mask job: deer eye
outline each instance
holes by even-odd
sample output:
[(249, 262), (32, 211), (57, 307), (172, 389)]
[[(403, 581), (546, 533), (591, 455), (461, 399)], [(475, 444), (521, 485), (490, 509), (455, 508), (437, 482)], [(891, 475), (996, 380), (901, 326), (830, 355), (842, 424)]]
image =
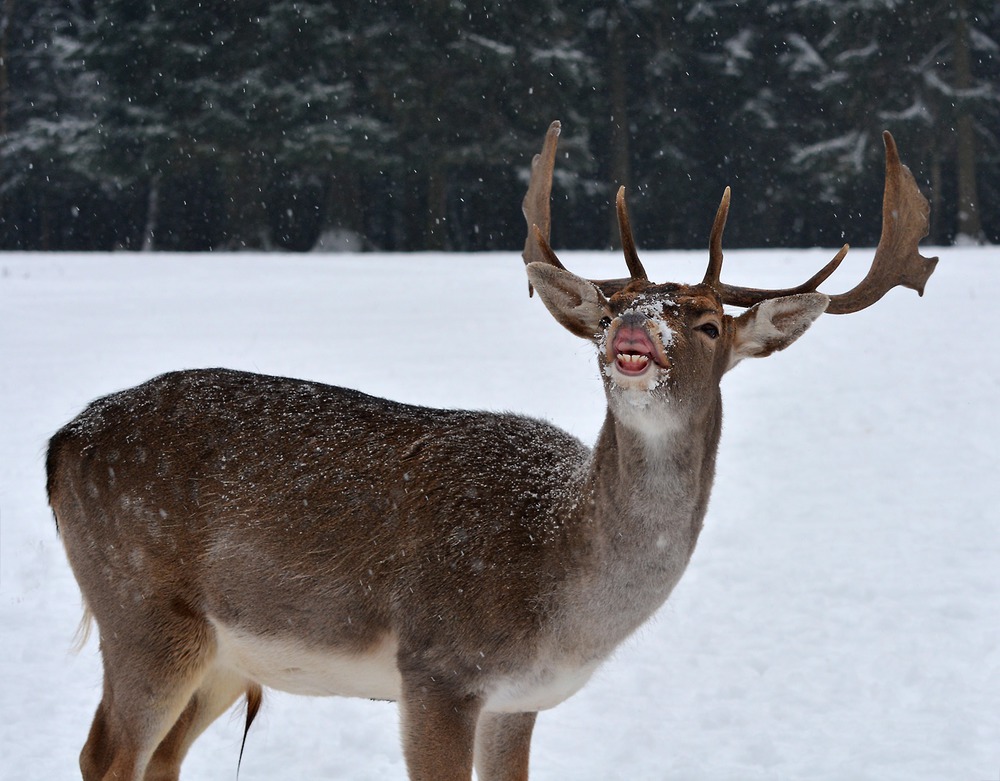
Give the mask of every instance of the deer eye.
[(720, 334), (719, 328), (713, 323), (706, 323), (698, 327), (698, 329), (707, 335), (710, 339), (714, 340), (718, 338)]
[(606, 329), (610, 325), (612, 321), (610, 317), (606, 316), (599, 321), (599, 327), (602, 329)]

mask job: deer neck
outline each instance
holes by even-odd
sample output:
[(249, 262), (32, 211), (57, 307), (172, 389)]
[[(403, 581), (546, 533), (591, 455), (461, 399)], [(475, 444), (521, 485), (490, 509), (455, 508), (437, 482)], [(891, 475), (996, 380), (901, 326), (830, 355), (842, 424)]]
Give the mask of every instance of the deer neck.
[(690, 556), (700, 530), (714, 476), (715, 462), (721, 426), (721, 400), (717, 394), (707, 405), (679, 412), (667, 422), (658, 421), (653, 425), (637, 425), (637, 421), (610, 409), (596, 444), (590, 473), (596, 500), (595, 510), (610, 541), (616, 541), (617, 546), (633, 544), (644, 548), (650, 540), (661, 542), (654, 549), (679, 546)]
[(590, 555), (595, 565), (576, 586), (574, 620), (583, 624), (572, 634), (591, 638), (590, 652), (599, 657), (603, 646), (617, 644), (653, 614), (669, 595), (689, 562), (703, 523), (714, 474), (716, 453), (721, 427), (721, 401), (717, 394), (707, 405), (671, 425), (644, 429), (610, 409), (592, 454), (587, 476), (591, 537)]

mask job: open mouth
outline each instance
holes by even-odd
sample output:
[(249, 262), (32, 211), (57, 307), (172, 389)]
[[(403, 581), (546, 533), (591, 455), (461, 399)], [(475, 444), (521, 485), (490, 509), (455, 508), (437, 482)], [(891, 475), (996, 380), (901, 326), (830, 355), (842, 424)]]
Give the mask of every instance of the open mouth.
[(611, 344), (615, 367), (625, 376), (639, 376), (646, 372), (653, 365), (665, 367), (658, 355), (658, 351), (645, 329), (623, 326), (617, 329)]
[(651, 359), (650, 354), (632, 353), (618, 353), (616, 356), (616, 363), (618, 370), (625, 374), (640, 374), (646, 370)]

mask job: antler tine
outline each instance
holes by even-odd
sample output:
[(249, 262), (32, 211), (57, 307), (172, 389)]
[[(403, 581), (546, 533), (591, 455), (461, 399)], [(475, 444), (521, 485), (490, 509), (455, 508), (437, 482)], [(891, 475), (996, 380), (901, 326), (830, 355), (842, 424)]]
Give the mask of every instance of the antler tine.
[(863, 280), (850, 291), (832, 297), (827, 311), (834, 314), (849, 314), (871, 306), (894, 286), (910, 287), (922, 296), (925, 284), (936, 267), (938, 257), (927, 258), (919, 253), (918, 243), (929, 231), (929, 203), (922, 194), (910, 170), (900, 162), (895, 142), (890, 132), (884, 131), (883, 138), (886, 152), (885, 181), (882, 214), (882, 232), (871, 267)]
[(727, 185), (714, 219), (710, 237), (709, 262), (703, 283), (711, 286), (718, 292), (724, 303), (735, 306), (748, 307), (767, 299), (808, 292), (812, 292), (835, 271), (847, 253), (848, 245), (844, 246), (831, 261), (816, 274), (804, 283), (796, 287), (777, 290), (770, 290), (729, 285), (720, 281), (723, 259), (722, 240), (731, 201), (731, 189)]
[(729, 210), (731, 195), (731, 189), (727, 186), (725, 190), (713, 222), (710, 239), (709, 264), (703, 282), (717, 288), (719, 285), (723, 260), (722, 245), (722, 237), (727, 219)]
[(623, 254), (632, 279), (637, 280), (648, 281), (648, 277), (637, 253), (625, 199), (625, 187), (621, 186), (618, 191), (616, 199), (616, 204)]
[(770, 290), (730, 285), (718, 282), (712, 282), (706, 279), (706, 284), (711, 284), (719, 294), (725, 304), (740, 307), (749, 307), (768, 299), (803, 293), (816, 292), (818, 286), (831, 276), (839, 266), (849, 250), (849, 245), (845, 244), (831, 260), (824, 267), (805, 282), (795, 287)]
[[(893, 287), (901, 285), (915, 290), (922, 295), (925, 283), (935, 268), (938, 258), (927, 258), (919, 254), (917, 246), (920, 239), (927, 235), (929, 227), (929, 204), (921, 193), (909, 169), (900, 162), (896, 146), (891, 134), (887, 131), (883, 135), (886, 151), (886, 178), (883, 202), (883, 223), (882, 234), (872, 265), (864, 279), (849, 292), (832, 296), (826, 312), (834, 314), (849, 314), (871, 306)], [(781, 290), (769, 290), (725, 285), (718, 280), (722, 262), (721, 235), (729, 200), (725, 195), (717, 215), (710, 242), (710, 260), (705, 282), (712, 285), (726, 304), (748, 307), (767, 299), (814, 291), (837, 269), (850, 248), (846, 244), (826, 266), (802, 285)]]
[[(529, 186), (522, 203), (522, 209), (527, 225), (527, 234), (522, 256), (526, 265), (533, 262), (544, 262), (565, 269), (547, 242), (550, 236), (550, 202), (556, 151), (562, 124), (557, 120), (551, 123), (547, 132), (541, 153), (533, 157)], [(529, 282), (529, 296), (534, 293)]]
[(533, 224), (530, 235), (534, 238), (540, 257), (530, 262), (544, 262), (559, 268), (565, 269), (565, 268), (551, 247), (548, 241), (537, 224)]

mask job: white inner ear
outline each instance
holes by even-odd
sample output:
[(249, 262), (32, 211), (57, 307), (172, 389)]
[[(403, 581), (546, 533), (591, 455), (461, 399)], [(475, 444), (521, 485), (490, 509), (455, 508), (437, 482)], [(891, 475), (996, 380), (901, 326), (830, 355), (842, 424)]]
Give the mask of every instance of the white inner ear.
[(574, 318), (582, 322), (589, 322), (595, 319), (600, 320), (604, 310), (597, 298), (595, 289), (588, 285), (575, 285), (570, 289), (560, 286), (556, 286), (546, 289), (553, 303), (566, 315)]
[(737, 329), (728, 369), (734, 367), (741, 359), (749, 357), (764, 357), (786, 348), (801, 336), (827, 307), (830, 298), (820, 293), (806, 293), (767, 300), (753, 307), (736, 320)]
[(599, 321), (608, 313), (606, 300), (597, 288), (590, 282), (562, 269), (540, 263), (532, 263), (527, 266), (529, 280), (552, 315), (565, 327), (578, 336), (592, 340), (599, 331)]

